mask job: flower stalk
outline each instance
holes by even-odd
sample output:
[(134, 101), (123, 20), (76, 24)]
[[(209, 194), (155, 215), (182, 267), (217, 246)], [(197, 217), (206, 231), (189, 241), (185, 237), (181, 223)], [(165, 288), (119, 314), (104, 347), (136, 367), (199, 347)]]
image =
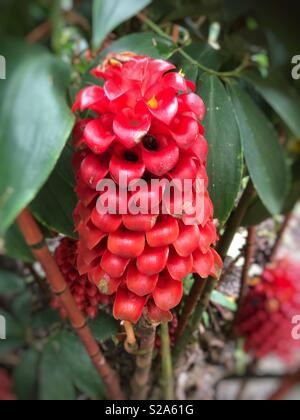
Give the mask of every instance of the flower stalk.
[(124, 399), (123, 393), (120, 387), (117, 376), (108, 364), (98, 344), (92, 334), (81, 311), (78, 308), (73, 297), (70, 292), (65, 280), (49, 250), (42, 233), (28, 209), (21, 212), (17, 219), (17, 222), (26, 242), (31, 249), (36, 259), (42, 266), (45, 272), (53, 293), (59, 298), (61, 303), (66, 311), (73, 327), (81, 340), (97, 371), (106, 386), (108, 397), (113, 400), (120, 400)]
[(277, 401), (284, 400), (291, 390), (300, 383), (300, 369), (299, 371), (293, 374), (286, 376), (282, 381), (279, 387), (274, 394), (270, 396), (268, 400), (273, 401)]
[(170, 346), (170, 341), (169, 328), (168, 323), (162, 323), (160, 332), (161, 340), (161, 353), (162, 367), (161, 384), (162, 394), (163, 400), (168, 401), (174, 400), (174, 388), (173, 373), (172, 360)]
[(150, 323), (143, 317), (140, 322), (137, 328), (137, 335), (139, 339), (140, 345), (139, 350), (136, 357), (136, 367), (132, 383), (132, 400), (147, 400), (148, 395), (150, 387), (150, 378), (156, 334), (156, 325)]
[(178, 327), (176, 331), (176, 342), (178, 342), (182, 336), (197, 305), (200, 297), (202, 294), (206, 284), (206, 280), (202, 279), (197, 275), (195, 275), (195, 280), (193, 286), (184, 306), (182, 313), (180, 318)]
[[(212, 69), (206, 67), (196, 60), (185, 51), (181, 48), (177, 48), (175, 52), (177, 52), (190, 63), (195, 66), (199, 68), (203, 71), (211, 75), (218, 76), (222, 78), (233, 77), (238, 77), (243, 70), (249, 66), (250, 62), (250, 56), (248, 55), (245, 56), (241, 64), (235, 69), (231, 71), (223, 72), (219, 72)], [(167, 34), (155, 23), (150, 19), (143, 13), (139, 13), (137, 16), (140, 21), (142, 22), (155, 32), (155, 33), (163, 38), (168, 40), (176, 45), (175, 39)]]
[(272, 250), (271, 256), (270, 257), (270, 261), (273, 261), (276, 257), (281, 246), (284, 238), (284, 236), (288, 228), (293, 217), (293, 213), (291, 211), (285, 218), (282, 225), (277, 237), (275, 244)]

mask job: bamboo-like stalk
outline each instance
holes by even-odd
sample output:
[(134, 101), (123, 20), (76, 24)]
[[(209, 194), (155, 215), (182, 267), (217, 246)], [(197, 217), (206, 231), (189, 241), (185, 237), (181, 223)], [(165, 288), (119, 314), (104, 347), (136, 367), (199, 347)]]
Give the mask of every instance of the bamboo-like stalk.
[[(217, 285), (218, 280), (210, 277), (205, 282), (203, 289), (199, 290), (200, 295), (197, 296), (198, 304), (194, 310), (191, 320), (178, 340), (174, 352), (174, 362), (178, 361), (182, 351), (185, 349), (194, 333), (198, 327), (202, 319), (204, 312), (209, 304), (212, 293)], [(226, 257), (235, 235), (240, 226), (250, 204), (255, 193), (255, 190), (252, 181), (249, 182), (242, 196), (236, 209), (232, 214), (228, 221), (225, 232), (218, 244), (217, 250), (224, 261)]]
[(150, 374), (152, 365), (154, 348), (156, 336), (156, 327), (154, 324), (150, 324), (145, 318), (142, 318), (137, 328), (137, 335), (140, 341), (140, 345), (139, 350), (136, 357), (136, 367), (132, 383), (132, 400), (145, 400), (147, 399), (150, 387)]
[(27, 243), (35, 257), (41, 264), (45, 272), (53, 293), (60, 298), (60, 300), (67, 312), (72, 325), (80, 338), (98, 373), (106, 386), (108, 397), (113, 400), (123, 400), (124, 396), (119, 384), (117, 376), (108, 364), (90, 330), (82, 313), (78, 308), (72, 295), (54, 259), (49, 250), (42, 233), (28, 208), (21, 213), (17, 219), (19, 227)]
[(194, 311), (202, 294), (206, 284), (206, 279), (202, 279), (199, 275), (195, 275), (195, 280), (193, 286), (189, 295), (186, 301), (181, 315), (179, 321), (178, 327), (176, 331), (176, 343), (180, 339), (185, 330)]
[(300, 369), (299, 371), (293, 374), (286, 376), (282, 381), (279, 387), (276, 392), (272, 395), (270, 396), (268, 400), (273, 401), (279, 401), (284, 399), (295, 386), (300, 383)]
[(173, 370), (170, 344), (169, 328), (168, 323), (162, 323), (161, 326), (161, 334), (160, 332), (161, 340), (161, 354), (162, 366), (161, 383), (162, 395), (164, 401), (170, 401), (174, 400), (174, 391)]
[[(242, 303), (246, 293), (248, 284), (248, 280), (249, 272), (254, 256), (255, 251), (256, 233), (256, 228), (251, 226), (248, 230), (247, 241), (245, 251), (245, 262), (243, 268), (242, 275), (241, 284), (238, 302), (238, 309), (240, 309)], [(237, 315), (238, 313), (240, 311), (237, 311)]]
[(225, 232), (219, 241), (217, 249), (222, 259), (225, 260), (228, 252), (238, 228), (240, 227), (244, 218), (248, 208), (255, 194), (255, 190), (252, 181), (249, 182), (243, 194), (235, 211), (231, 215), (227, 223)]
[(286, 216), (279, 232), (270, 257), (270, 261), (273, 261), (276, 257), (281, 246), (284, 238), (284, 234), (285, 234), (288, 227), (293, 217), (293, 213), (291, 212)]

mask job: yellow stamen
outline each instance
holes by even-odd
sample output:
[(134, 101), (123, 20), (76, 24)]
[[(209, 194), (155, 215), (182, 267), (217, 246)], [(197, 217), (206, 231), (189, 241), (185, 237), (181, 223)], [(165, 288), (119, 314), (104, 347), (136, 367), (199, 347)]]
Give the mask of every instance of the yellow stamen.
[(117, 59), (112, 58), (110, 61), (110, 65), (115, 66), (121, 66), (120, 60), (119, 62)]
[(182, 68), (179, 73), (180, 76), (185, 77), (185, 74)]
[(157, 109), (158, 107), (158, 102), (155, 96), (154, 96), (147, 102), (149, 103), (147, 103), (150, 108), (153, 109)]

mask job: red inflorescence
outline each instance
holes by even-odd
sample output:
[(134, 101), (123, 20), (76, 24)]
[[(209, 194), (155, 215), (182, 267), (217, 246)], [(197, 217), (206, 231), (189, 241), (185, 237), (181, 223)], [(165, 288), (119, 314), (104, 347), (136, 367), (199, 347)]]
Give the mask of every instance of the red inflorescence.
[[(170, 310), (180, 303), (183, 293), (183, 279), (191, 272), (198, 272), (201, 277), (218, 276), (223, 263), (212, 247), (218, 238), (213, 219), (213, 206), (207, 191), (208, 179), (206, 169), (208, 147), (201, 122), (205, 115), (205, 106), (201, 98), (195, 94), (195, 85), (186, 79), (182, 73), (177, 73), (173, 65), (165, 61), (126, 54), (108, 58), (103, 65), (93, 71), (93, 75), (104, 80), (104, 88), (94, 84), (80, 91), (72, 110), (81, 113), (89, 110), (89, 118), (79, 119), (74, 131), (74, 144), (77, 150), (73, 162), (77, 183), (76, 190), (79, 201), (74, 213), (75, 226), (80, 238), (79, 242), (77, 265), (80, 275), (85, 276), (104, 293), (114, 296), (114, 315), (117, 319), (138, 322), (146, 306), (148, 315), (157, 321), (171, 318)], [(159, 189), (153, 190), (151, 180), (173, 180), (181, 195), (180, 183), (187, 179), (192, 180), (192, 202), (197, 194), (197, 180), (203, 180), (204, 187), (203, 200), (204, 211), (199, 215), (190, 211), (193, 202), (186, 203), (182, 211), (178, 215), (175, 196), (165, 205), (166, 183), (162, 182)], [(137, 180), (143, 180), (148, 188), (140, 193), (139, 200), (135, 204), (140, 211), (133, 213), (130, 188)], [(114, 181), (115, 191), (100, 191), (97, 185), (104, 180)], [(107, 214), (99, 210), (99, 202), (102, 206), (109, 201), (114, 203), (115, 211)], [(146, 207), (155, 200), (158, 204), (157, 208), (147, 212)], [(125, 174), (128, 184), (121, 184), (121, 179)], [(192, 216), (195, 225), (189, 225)]]
[[(106, 295), (101, 294), (97, 287), (89, 281), (87, 275), (79, 275), (77, 268), (77, 241), (67, 238), (63, 238), (55, 253), (55, 259), (67, 283), (79, 309), (90, 318), (93, 319), (98, 315), (98, 308), (101, 304), (106, 305), (110, 302), (110, 298)], [(52, 300), (51, 305), (54, 309), (58, 309), (62, 318), (65, 319), (67, 316), (65, 309), (61, 306), (60, 301), (56, 296)]]
[(0, 401), (13, 401), (17, 399), (13, 393), (13, 386), (12, 381), (8, 374), (4, 369), (0, 369)]
[(300, 342), (293, 334), (293, 328), (295, 328), (293, 321), (294, 317), (300, 315), (300, 263), (289, 259), (281, 259), (266, 269), (258, 283), (250, 289), (244, 301), (237, 321), (236, 330), (238, 334), (246, 338), (245, 348), (247, 352), (251, 352), (258, 359), (274, 354), (289, 363), (293, 361), (296, 351), (300, 351)]

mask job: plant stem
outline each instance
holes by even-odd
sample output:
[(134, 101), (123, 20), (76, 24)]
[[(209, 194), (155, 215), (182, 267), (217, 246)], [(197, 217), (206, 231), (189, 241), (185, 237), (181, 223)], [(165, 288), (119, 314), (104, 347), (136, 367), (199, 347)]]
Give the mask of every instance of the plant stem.
[(121, 324), (123, 324), (126, 334), (125, 346), (125, 350), (129, 353), (132, 354), (136, 352), (137, 350), (137, 342), (135, 334), (133, 327), (131, 323), (127, 321), (125, 321)]
[(40, 41), (50, 34), (52, 26), (52, 25), (51, 21), (46, 21), (34, 29), (26, 36), (26, 41), (31, 44), (34, 44)]
[[(224, 78), (231, 77), (235, 77), (239, 76), (242, 71), (249, 65), (249, 57), (247, 54), (241, 64), (235, 69), (231, 71), (223, 72), (219, 72), (212, 69), (206, 67), (196, 60), (185, 51), (181, 47), (175, 50), (190, 63), (194, 65), (202, 70), (208, 74), (218, 76)], [(156, 24), (142, 13), (138, 13), (137, 17), (150, 28), (158, 35), (164, 38), (173, 43), (173, 39), (168, 35)]]
[(279, 232), (274, 246), (270, 257), (270, 261), (273, 261), (276, 257), (281, 246), (284, 238), (284, 235), (293, 217), (293, 212), (290, 212), (285, 218), (285, 219)]
[(162, 394), (163, 400), (167, 401), (174, 400), (174, 390), (173, 371), (171, 354), (169, 330), (168, 323), (163, 323), (161, 326), (161, 348), (162, 370), (161, 380)]
[(235, 211), (231, 215), (227, 223), (225, 232), (219, 241), (217, 249), (222, 259), (225, 260), (235, 235), (238, 229), (241, 225), (245, 215), (253, 197), (254, 197), (255, 191), (252, 181), (250, 180), (243, 194)]
[(299, 371), (291, 375), (286, 376), (283, 380), (280, 386), (276, 392), (267, 399), (271, 401), (276, 401), (283, 400), (294, 387), (299, 383), (300, 383), (300, 369)]
[[(248, 284), (248, 280), (249, 272), (253, 259), (255, 251), (256, 235), (256, 228), (251, 226), (248, 230), (247, 242), (245, 250), (245, 262), (243, 268), (242, 275), (241, 284), (238, 302), (238, 309), (240, 309), (242, 303), (245, 296)], [(237, 315), (238, 317), (239, 310), (237, 311)]]
[(186, 301), (180, 318), (178, 327), (176, 333), (176, 342), (178, 342), (185, 330), (194, 311), (203, 292), (207, 280), (200, 278), (200, 275), (195, 275), (195, 280), (192, 288), (188, 297)]
[(136, 368), (132, 383), (132, 400), (145, 400), (147, 399), (150, 386), (150, 375), (152, 364), (155, 340), (156, 338), (156, 326), (149, 323), (144, 317), (140, 323), (137, 329), (137, 335), (140, 340), (140, 348), (136, 358)]
[(80, 338), (96, 369), (106, 386), (108, 397), (114, 400), (120, 400), (124, 399), (123, 393), (120, 387), (117, 376), (108, 364), (98, 344), (92, 334), (81, 311), (79, 310), (63, 276), (49, 250), (42, 233), (33, 217), (27, 208), (17, 217), (17, 222), (26, 242), (31, 249), (35, 257), (41, 264), (45, 272), (53, 293), (58, 296), (62, 304), (66, 310), (72, 325)]
[[(174, 361), (177, 362), (182, 352), (185, 349), (194, 333), (197, 329), (202, 319), (204, 312), (208, 306), (211, 298), (212, 293), (219, 281), (210, 277), (205, 282), (201, 296), (198, 296), (199, 303), (197, 305), (191, 318), (190, 324), (186, 327), (182, 335), (177, 342), (174, 353)], [(228, 221), (226, 229), (218, 245), (217, 250), (224, 261), (226, 257), (237, 230), (240, 226), (253, 197), (255, 193), (255, 190), (251, 180), (249, 182), (242, 196), (236, 209), (232, 214)]]

